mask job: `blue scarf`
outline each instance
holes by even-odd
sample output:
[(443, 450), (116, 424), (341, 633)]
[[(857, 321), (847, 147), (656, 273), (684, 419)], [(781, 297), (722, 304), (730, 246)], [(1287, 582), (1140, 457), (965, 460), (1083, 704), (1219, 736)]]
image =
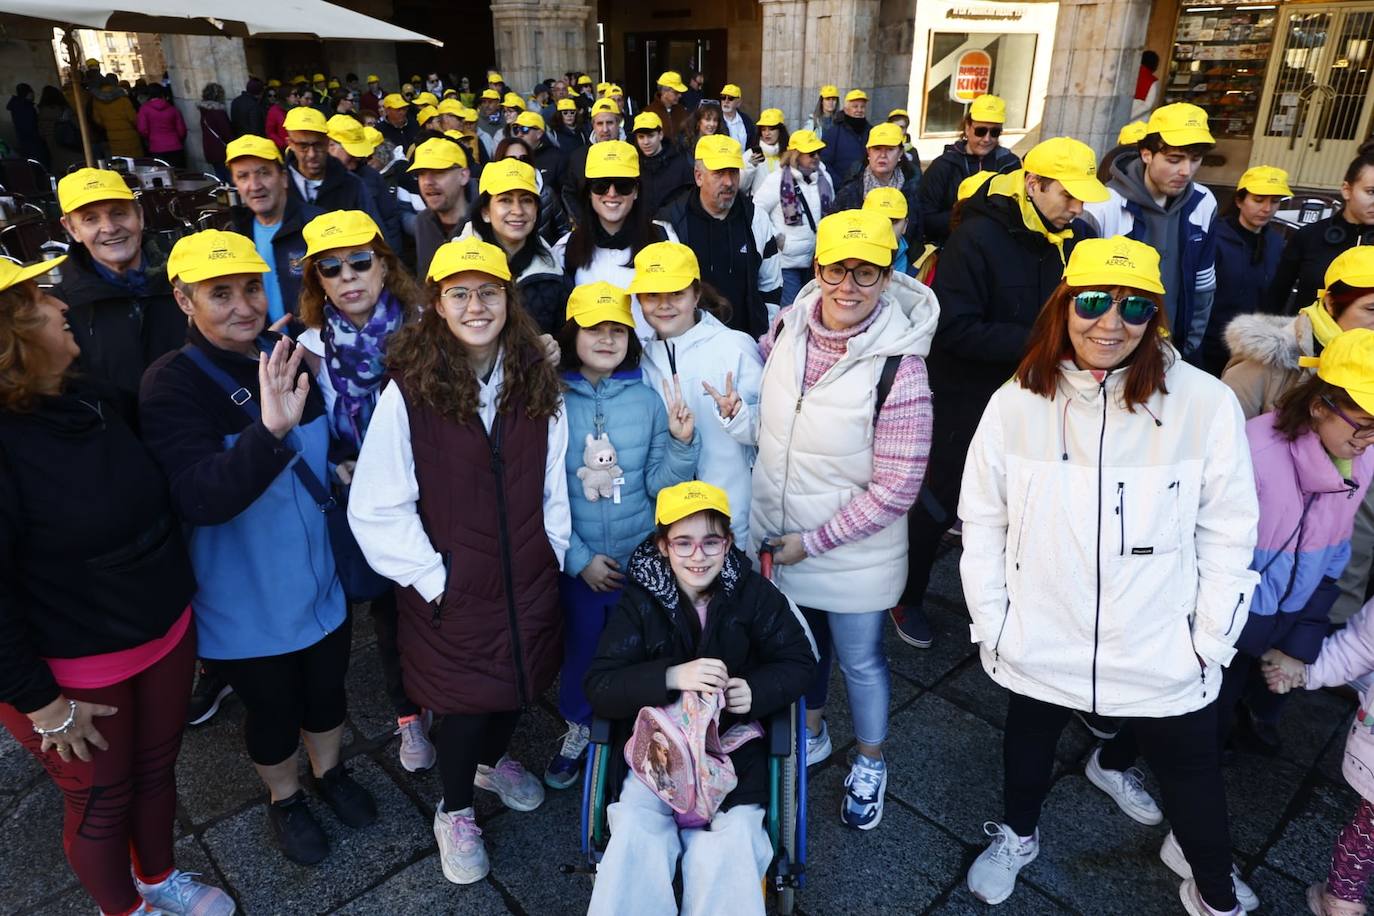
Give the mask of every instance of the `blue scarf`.
[(387, 340), (403, 325), (405, 310), (390, 291), (384, 290), (365, 326), (359, 330), (331, 303), (326, 301), (324, 306), (325, 320), (322, 335), (325, 347), (325, 363), (332, 388), (337, 394), (331, 419), (337, 438), (356, 450), (360, 448), (374, 409), (385, 373), (383, 362)]

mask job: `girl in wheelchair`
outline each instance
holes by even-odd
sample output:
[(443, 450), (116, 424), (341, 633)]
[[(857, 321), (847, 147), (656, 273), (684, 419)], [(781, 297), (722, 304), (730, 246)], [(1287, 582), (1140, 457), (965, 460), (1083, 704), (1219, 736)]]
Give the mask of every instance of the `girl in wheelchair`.
[[(609, 785), (621, 787), (619, 797), (606, 811), (611, 837), (597, 873), (589, 914), (678, 912), (672, 883), (681, 857), (683, 914), (763, 914), (761, 883), (773, 854), (763, 823), (769, 791), (767, 746), (757, 723), (801, 698), (814, 673), (815, 657), (812, 639), (795, 607), (754, 569), (730, 536), (730, 509), (725, 492), (704, 482), (691, 481), (660, 490), (656, 506), (657, 531), (631, 554), (624, 594), (608, 621), (583, 686), (597, 716), (615, 721)], [(719, 705), (718, 737), (737, 780), (706, 819), (699, 804), (689, 812), (676, 811), (663, 797), (678, 798), (684, 782), (725, 789), (730, 783), (709, 761), (683, 760), (682, 748), (702, 745), (674, 741), (659, 728), (662, 722), (681, 724), (693, 713)], [(688, 692), (699, 693), (701, 702), (675, 703)]]

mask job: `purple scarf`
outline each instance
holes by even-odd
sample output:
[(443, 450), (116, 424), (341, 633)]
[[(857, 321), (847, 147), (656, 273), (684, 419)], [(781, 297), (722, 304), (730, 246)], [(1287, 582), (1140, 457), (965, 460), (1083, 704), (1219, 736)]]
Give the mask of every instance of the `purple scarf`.
[(358, 330), (331, 302), (324, 303), (325, 321), (322, 334), (325, 350), (325, 363), (331, 385), (337, 396), (332, 410), (331, 422), (336, 438), (356, 450), (360, 448), (374, 409), (385, 373), (383, 361), (387, 339), (400, 328), (404, 320), (404, 309), (390, 291), (384, 289), (366, 325)]
[[(780, 188), (780, 200), (786, 226), (800, 226), (804, 218), (804, 214), (799, 191), (796, 185), (796, 171), (789, 167), (783, 167)], [(819, 166), (813, 174), (818, 184), (820, 196), (820, 213), (826, 213), (833, 199), (833, 189), (828, 176)], [(812, 221), (818, 221), (817, 214), (812, 213)]]

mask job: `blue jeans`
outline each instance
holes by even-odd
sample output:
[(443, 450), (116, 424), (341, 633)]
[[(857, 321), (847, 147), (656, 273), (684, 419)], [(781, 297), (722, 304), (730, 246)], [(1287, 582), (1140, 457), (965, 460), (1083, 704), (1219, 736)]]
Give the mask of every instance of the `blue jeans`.
[(838, 658), (848, 693), (851, 715), (857, 740), (863, 744), (878, 745), (886, 740), (890, 694), (890, 677), (882, 641), (886, 611), (859, 613), (834, 613), (803, 607), (802, 611), (813, 633), (820, 654), (815, 679), (806, 694), (807, 709), (822, 709), (827, 701), (832, 657)]
[(583, 689), (583, 681), (595, 653), (608, 616), (618, 602), (621, 594), (620, 590), (604, 593), (594, 591), (580, 577), (559, 574), (559, 588), (564, 614), (564, 629), (563, 664), (560, 676), (558, 704), (560, 714), (570, 723), (589, 725), (592, 719), (592, 709)]
[(785, 307), (792, 304), (801, 288), (815, 276), (810, 268), (782, 268), (782, 289), (781, 306)]

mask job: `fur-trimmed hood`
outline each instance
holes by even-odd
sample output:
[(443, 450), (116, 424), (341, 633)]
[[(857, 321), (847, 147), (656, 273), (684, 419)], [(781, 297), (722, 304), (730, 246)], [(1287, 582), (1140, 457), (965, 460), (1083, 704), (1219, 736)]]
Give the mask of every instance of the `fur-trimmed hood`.
[(1250, 360), (1278, 369), (1295, 370), (1299, 368), (1299, 357), (1313, 354), (1313, 336), (1310, 320), (1301, 315), (1294, 317), (1258, 313), (1238, 315), (1225, 329), (1225, 340), (1233, 361)]

